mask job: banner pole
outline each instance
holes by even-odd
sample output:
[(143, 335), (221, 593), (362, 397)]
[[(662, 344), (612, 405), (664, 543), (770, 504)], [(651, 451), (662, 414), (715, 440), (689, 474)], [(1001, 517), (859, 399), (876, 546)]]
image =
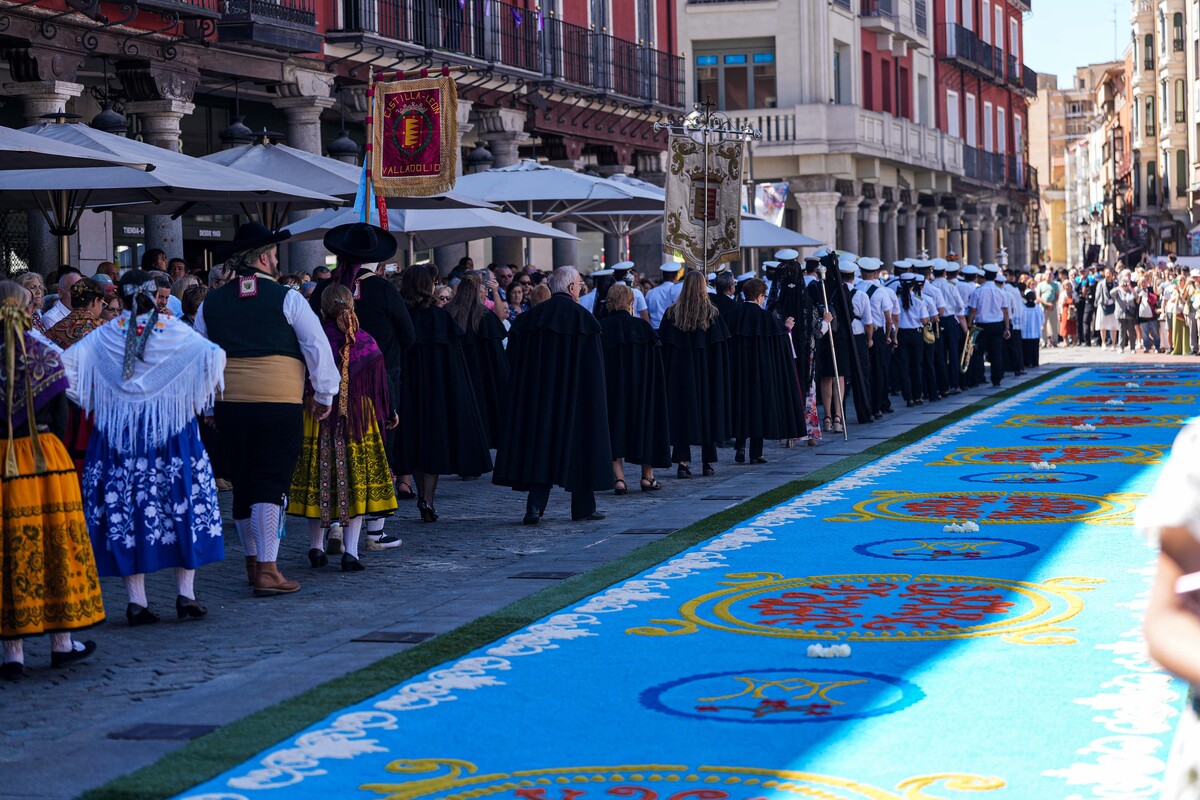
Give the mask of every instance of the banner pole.
[(372, 184), (373, 138), (374, 113), (375, 75), (374, 70), (368, 70), (368, 77), (367, 100), (368, 104), (367, 115), (365, 119), (366, 134), (365, 151), (365, 168), (367, 183), (367, 195), (364, 201), (361, 222), (368, 223), (370, 219), (370, 199)]

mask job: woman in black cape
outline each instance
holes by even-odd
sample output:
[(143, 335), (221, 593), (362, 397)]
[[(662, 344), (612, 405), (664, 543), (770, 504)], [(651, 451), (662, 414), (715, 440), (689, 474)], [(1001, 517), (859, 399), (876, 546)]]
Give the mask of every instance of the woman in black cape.
[(736, 442), (735, 460), (742, 464), (746, 461), (745, 442), (750, 441), (749, 463), (763, 465), (763, 438), (786, 439), (799, 438), (805, 431), (804, 407), (799, 388), (789, 331), (785, 324), (765, 310), (766, 284), (758, 279), (748, 279), (743, 287), (745, 301), (730, 322), (731, 342), (733, 431)]
[(471, 272), (462, 278), (456, 289), (454, 297), (444, 308), (465, 333), (461, 341), (464, 358), (481, 415), (489, 447), (495, 448), (497, 437), (502, 425), (506, 424), (509, 406), (509, 368), (502, 343), (508, 334), (502, 322), (483, 302), (484, 290), (479, 277)]
[[(788, 319), (792, 320), (790, 331), (800, 390), (805, 409), (805, 430), (808, 443), (814, 446), (821, 437), (820, 419), (817, 412), (816, 379), (817, 345), (830, 327), (831, 314), (813, 300), (805, 284), (803, 270), (798, 261), (781, 261), (775, 270), (766, 305), (767, 310), (786, 325)], [(785, 444), (791, 446), (790, 438)]]
[(433, 277), (424, 267), (409, 267), (401, 275), (401, 294), (408, 308), (416, 334), (416, 342), (404, 354), (402, 389), (403, 395), (402, 410), (404, 473), (413, 472), (418, 494), (418, 509), (424, 522), (437, 522), (434, 498), (439, 474), (477, 476), (491, 471), (492, 463), (482, 418), (463, 354), (462, 343), (464, 333), (449, 313), (435, 305)]
[(671, 464), (666, 382), (658, 336), (650, 324), (633, 314), (634, 300), (633, 290), (623, 284), (616, 284), (606, 291), (605, 315), (601, 321), (608, 405), (609, 425), (616, 494), (621, 495), (628, 491), (624, 473), (624, 460), (641, 465), (640, 487), (643, 492), (662, 489), (654, 474), (654, 467), (667, 467)]
[(673, 451), (671, 460), (679, 465), (677, 474), (679, 478), (690, 478), (691, 445), (702, 446), (703, 476), (713, 475), (717, 455), (717, 443), (727, 441), (732, 431), (729, 340), (729, 329), (708, 297), (705, 274), (692, 270), (686, 274), (679, 298), (665, 313), (659, 331), (662, 342), (670, 413), (670, 435)]

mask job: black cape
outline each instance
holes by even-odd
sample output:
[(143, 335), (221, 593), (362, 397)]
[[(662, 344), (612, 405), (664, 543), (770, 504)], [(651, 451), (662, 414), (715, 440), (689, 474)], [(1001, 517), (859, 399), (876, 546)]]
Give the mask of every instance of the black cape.
[(736, 439), (752, 438), (777, 439), (798, 438), (806, 435), (803, 400), (801, 396), (788, 331), (778, 319), (755, 303), (744, 303), (731, 324), (731, 342), (733, 434)]
[(819, 333), (821, 316), (819, 308), (823, 303), (816, 302), (810, 295), (810, 290), (813, 286), (819, 291), (820, 287), (815, 283), (806, 287), (800, 265), (793, 262), (777, 271), (768, 300), (767, 309), (780, 321), (792, 318), (795, 322), (791, 332), (791, 337), (796, 359), (797, 372), (802, 395), (806, 397), (816, 378), (816, 365), (814, 357), (813, 338)]
[(480, 411), (487, 440), (494, 448), (498, 432), (507, 424), (509, 408), (509, 369), (502, 342), (508, 335), (501, 321), (490, 311), (483, 315), (478, 331), (466, 331), (462, 341), (462, 350), (467, 369)]
[(685, 332), (678, 329), (670, 317), (665, 316), (659, 331), (663, 346), (663, 360), (667, 378), (671, 445), (679, 447), (727, 442), (732, 434), (731, 380), (729, 347), (730, 336), (727, 324), (717, 315), (707, 331), (700, 330)]
[(718, 292), (711, 296), (712, 302), (717, 308), (722, 318), (728, 325), (742, 304), (730, 296)]
[[(834, 255), (832, 263), (827, 263), (823, 295), (821, 281), (815, 281), (808, 287), (810, 296), (815, 301), (819, 298), (828, 297), (829, 303), (828, 311), (834, 316), (834, 322), (829, 333), (822, 337), (817, 346), (817, 360), (827, 363), (834, 361), (831, 351), (831, 343), (836, 350), (836, 360), (838, 375), (844, 378), (849, 394), (853, 394), (856, 414), (860, 425), (872, 422), (869, 400), (870, 393), (867, 378), (868, 365), (864, 363), (852, 333), (853, 313), (851, 299), (854, 288), (841, 280)], [(836, 415), (839, 409), (826, 409), (826, 415)], [(843, 398), (844, 405), (849, 398)]]
[(524, 491), (536, 485), (557, 485), (569, 491), (598, 491), (611, 488), (613, 480), (601, 327), (595, 317), (566, 294), (559, 294), (519, 315), (510, 330), (507, 352), (510, 369), (510, 407), (519, 411), (500, 432), (493, 483)]
[(649, 323), (624, 311), (610, 313), (601, 321), (612, 457), (625, 459), (635, 464), (669, 467), (671, 463), (666, 382), (658, 336)]
[(419, 472), (434, 474), (482, 475), (492, 470), (492, 463), (483, 423), (462, 350), (463, 332), (451, 316), (440, 307), (409, 309), (416, 335), (416, 343), (404, 353), (401, 386), (401, 469), (403, 473)]

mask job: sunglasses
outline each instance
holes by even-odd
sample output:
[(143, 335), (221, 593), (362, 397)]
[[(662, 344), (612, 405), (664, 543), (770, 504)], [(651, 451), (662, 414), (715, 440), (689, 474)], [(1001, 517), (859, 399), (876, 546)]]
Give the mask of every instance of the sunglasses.
[(532, 281), (520, 281), (517, 283), (521, 286), (532, 286)]

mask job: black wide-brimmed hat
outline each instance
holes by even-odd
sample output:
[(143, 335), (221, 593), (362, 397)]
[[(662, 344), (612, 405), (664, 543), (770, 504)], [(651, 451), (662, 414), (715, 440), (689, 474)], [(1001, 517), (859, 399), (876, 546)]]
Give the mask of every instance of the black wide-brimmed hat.
[(329, 252), (352, 263), (359, 264), (384, 261), (395, 254), (398, 246), (396, 238), (389, 232), (379, 227), (362, 222), (337, 226), (324, 235), (324, 246)]
[(238, 229), (234, 239), (228, 242), (223, 243), (214, 248), (214, 258), (219, 263), (228, 260), (231, 256), (276, 244), (291, 237), (290, 231), (284, 231), (273, 232), (260, 222), (255, 221), (243, 224)]

